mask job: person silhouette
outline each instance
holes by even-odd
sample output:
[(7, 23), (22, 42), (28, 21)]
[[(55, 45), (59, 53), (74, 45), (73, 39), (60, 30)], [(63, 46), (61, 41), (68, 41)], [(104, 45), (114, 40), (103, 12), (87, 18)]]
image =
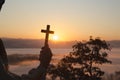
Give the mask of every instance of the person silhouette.
[(0, 0), (0, 10), (1, 10), (3, 3), (4, 5), (5, 0)]
[(40, 63), (38, 67), (36, 68), (31, 69), (28, 74), (24, 74), (21, 76), (23, 80), (46, 80), (46, 75), (47, 69), (49, 66), (50, 62), (52, 58), (52, 53), (51, 49), (47, 46), (43, 47), (42, 47), (40, 52), (39, 59)]
[[(0, 59), (3, 64), (5, 70), (8, 70), (8, 61), (7, 54), (4, 47), (2, 40), (0, 38)], [(3, 3), (4, 5), (5, 0), (0, 0), (0, 10), (1, 10)]]
[(5, 50), (5, 48), (1, 39), (0, 40), (0, 58), (5, 70), (8, 71), (8, 67), (9, 69), (8, 65), (8, 61), (7, 54)]
[[(0, 59), (3, 64), (5, 70), (8, 70), (8, 61), (7, 54), (5, 50), (5, 48), (1, 39), (0, 40)], [(3, 3), (4, 5), (5, 0), (0, 0), (0, 10), (1, 10)]]
[[(15, 74), (8, 71), (8, 62), (7, 53), (6, 53), (4, 45), (1, 39), (0, 40), (0, 80), (46, 80), (46, 72), (49, 65), (52, 57), (52, 53), (50, 48), (48, 47), (50, 46), (46, 46), (41, 49), (39, 57), (40, 63), (38, 67), (36, 68), (31, 69), (27, 75), (24, 75), (24, 74), (21, 76), (19, 76)], [(0, 10), (1, 10), (3, 3), (4, 5), (5, 0), (0, 0)]]
[[(5, 49), (5, 48), (1, 39), (0, 40), (0, 80), (17, 80), (15, 78), (10, 76), (8, 73), (8, 60), (7, 55)], [(5, 0), (0, 0), (0, 12), (3, 4), (4, 4)]]
[(40, 52), (39, 58), (40, 62), (40, 65), (44, 67), (45, 68), (47, 68), (50, 62), (52, 57), (52, 53), (50, 48), (48, 47), (50, 46), (45, 46), (44, 48), (43, 46)]

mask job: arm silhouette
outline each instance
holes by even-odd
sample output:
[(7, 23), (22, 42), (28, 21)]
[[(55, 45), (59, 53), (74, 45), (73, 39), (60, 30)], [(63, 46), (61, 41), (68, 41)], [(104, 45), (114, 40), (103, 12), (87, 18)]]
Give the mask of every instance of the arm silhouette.
[(47, 68), (48, 67), (52, 57), (52, 53), (50, 48), (47, 46), (45, 48), (44, 46), (40, 52), (39, 58), (40, 62), (40, 65), (44, 67), (45, 68)]
[(27, 75), (22, 75), (22, 79), (25, 80), (46, 80), (46, 72), (49, 65), (52, 57), (52, 53), (50, 48), (47, 46), (46, 46), (42, 48), (40, 52), (39, 58), (40, 62), (39, 66), (36, 68), (31, 69)]

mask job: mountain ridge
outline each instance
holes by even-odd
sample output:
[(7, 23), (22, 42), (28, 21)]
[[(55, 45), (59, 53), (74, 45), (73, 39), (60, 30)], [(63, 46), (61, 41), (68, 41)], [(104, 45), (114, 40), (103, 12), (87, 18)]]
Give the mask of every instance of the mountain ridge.
[[(44, 43), (44, 39), (29, 39), (15, 38), (2, 38), (4, 44), (6, 48), (39, 48), (43, 47)], [(54, 41), (50, 40), (49, 43), (50, 47), (55, 48), (72, 48), (73, 45), (77, 42), (79, 41)], [(111, 47), (116, 48), (120, 48), (120, 40), (113, 40), (109, 41), (105, 41), (111, 45)]]

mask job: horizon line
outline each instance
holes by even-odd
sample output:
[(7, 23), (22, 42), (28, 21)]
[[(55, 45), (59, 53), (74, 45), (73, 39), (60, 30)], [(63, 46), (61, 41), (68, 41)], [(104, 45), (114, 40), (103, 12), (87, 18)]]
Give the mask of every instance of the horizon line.
[[(22, 38), (18, 37), (20, 38), (8, 37), (1, 37), (1, 39), (22, 39), (26, 40), (24, 39), (29, 40), (45, 40), (42, 38)], [(75, 41), (85, 41), (89, 40), (89, 38), (86, 40), (75, 40), (77, 39), (73, 40), (58, 40), (54, 42), (62, 42), (66, 41), (64, 42)], [(110, 41), (120, 41), (120, 39), (116, 39), (108, 40), (103, 39), (101, 40)], [(50, 39), (49, 39), (51, 41), (55, 41)], [(101, 39), (101, 38), (100, 37), (100, 39)]]

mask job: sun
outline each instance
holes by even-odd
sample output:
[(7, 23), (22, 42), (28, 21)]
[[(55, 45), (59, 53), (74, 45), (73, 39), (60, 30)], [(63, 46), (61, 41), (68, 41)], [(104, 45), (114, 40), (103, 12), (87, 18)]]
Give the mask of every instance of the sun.
[(53, 40), (58, 40), (59, 37), (56, 35), (54, 35), (53, 38)]

